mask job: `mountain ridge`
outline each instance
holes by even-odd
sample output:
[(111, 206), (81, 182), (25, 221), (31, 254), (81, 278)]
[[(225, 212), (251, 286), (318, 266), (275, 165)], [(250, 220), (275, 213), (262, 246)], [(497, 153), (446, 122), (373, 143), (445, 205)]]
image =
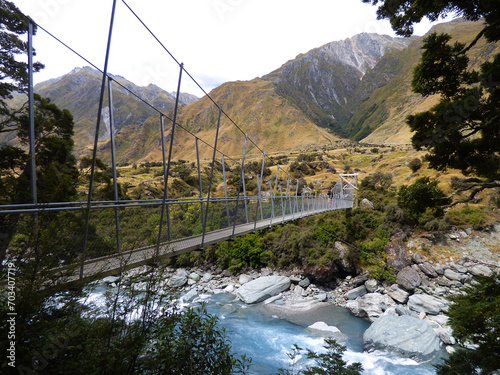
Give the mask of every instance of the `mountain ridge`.
[[(182, 93), (178, 121), (180, 125), (174, 144), (174, 158), (193, 160), (196, 136), (200, 139), (200, 157), (211, 157), (213, 151), (203, 143), (215, 144), (215, 132), (219, 108), (213, 103), (214, 99), (232, 119), (222, 116), (217, 148), (224, 154), (239, 157), (243, 149), (245, 133), (263, 149), (269, 152), (315, 150), (340, 144), (343, 138), (364, 142), (393, 144), (410, 143), (411, 132), (405, 122), (407, 115), (431, 108), (438, 100), (434, 97), (424, 98), (410, 91), (413, 70), (420, 58), (423, 37), (395, 38), (385, 35), (363, 33), (340, 41), (331, 42), (290, 59), (277, 69), (259, 78), (247, 81), (227, 82), (212, 90), (209, 95), (199, 99), (189, 94)], [(167, 116), (164, 136), (169, 140), (171, 125), (169, 118), (176, 93), (169, 93), (153, 84), (141, 88), (121, 76), (112, 76), (117, 151), (120, 163), (158, 161), (162, 158), (158, 111), (150, 107), (156, 107)], [(37, 85), (34, 89), (44, 96), (48, 96), (62, 108), (68, 108), (75, 117), (75, 149), (78, 156), (89, 154), (93, 142), (98, 100), (103, 75), (90, 67), (76, 68), (67, 74)], [(480, 23), (458, 19), (434, 26), (430, 32), (438, 31), (451, 32), (454, 41), (470, 42), (482, 28)], [(498, 44), (489, 45), (481, 41), (471, 49), (471, 60), (475, 67), (499, 50)], [(104, 160), (109, 159), (109, 107), (105, 99), (99, 150)], [(144, 104), (123, 87), (133, 92), (152, 105)]]

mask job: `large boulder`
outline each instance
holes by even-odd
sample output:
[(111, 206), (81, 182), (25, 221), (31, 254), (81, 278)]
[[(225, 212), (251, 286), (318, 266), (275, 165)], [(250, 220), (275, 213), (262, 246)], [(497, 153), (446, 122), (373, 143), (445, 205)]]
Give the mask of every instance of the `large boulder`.
[(237, 291), (237, 295), (241, 300), (247, 304), (257, 303), (263, 301), (284, 291), (290, 287), (290, 279), (285, 276), (263, 276), (249, 282), (241, 286)]
[(374, 204), (369, 200), (365, 198), (360, 201), (359, 206), (362, 208), (366, 208), (370, 210), (374, 210), (375, 208)]
[(176, 274), (172, 275), (168, 282), (168, 285), (172, 288), (179, 288), (184, 286), (188, 281), (188, 276), (185, 270), (178, 270)]
[(354, 271), (355, 271), (355, 267), (353, 264), (352, 260), (350, 259), (349, 250), (339, 241), (334, 242), (334, 246), (337, 251), (338, 257), (337, 262), (341, 269), (346, 272), (350, 273)]
[(478, 264), (473, 267), (472, 268), (470, 271), (474, 276), (478, 276), (480, 275), (489, 277), (493, 273), (491, 269), (488, 267), (487, 266)]
[(363, 336), (364, 345), (364, 349), (368, 351), (379, 350), (394, 352), (400, 354), (405, 357), (409, 357), (418, 361), (427, 361), (432, 359), (438, 355), (440, 351), (440, 340), (438, 335), (426, 321), (406, 315), (397, 316), (385, 315), (375, 321), (365, 332)]
[(396, 279), (397, 284), (403, 288), (408, 291), (412, 291), (418, 287), (421, 283), (421, 278), (419, 274), (416, 270), (411, 267), (407, 267), (398, 272)]
[(403, 241), (399, 238), (395, 238), (385, 246), (384, 250), (387, 255), (389, 259), (387, 263), (389, 266), (397, 271), (401, 271), (404, 268), (412, 264), (407, 252), (406, 247)]
[(393, 299), (398, 302), (402, 304), (404, 304), (408, 301), (409, 293), (402, 289), (396, 284), (394, 284), (387, 288), (387, 294)]
[(447, 312), (448, 307), (449, 303), (447, 300), (425, 294), (415, 294), (410, 296), (408, 302), (408, 308), (419, 313), (424, 312), (431, 315), (437, 315), (441, 312)]
[(359, 297), (361, 297), (367, 294), (367, 290), (365, 286), (363, 285), (360, 286), (351, 290), (346, 293), (346, 298), (349, 300), (354, 300)]
[(439, 277), (438, 276), (438, 274), (432, 265), (428, 262), (424, 262), (418, 265), (420, 270), (427, 276), (433, 278)]
[(369, 293), (355, 300), (351, 300), (347, 301), (346, 306), (353, 315), (363, 318), (371, 322), (375, 321), (378, 318), (383, 314), (386, 309), (396, 304), (395, 303), (394, 300), (387, 295), (383, 295), (379, 293)]
[(337, 327), (328, 325), (324, 322), (320, 321), (313, 324), (307, 327), (307, 331), (308, 331), (317, 336), (334, 338), (337, 342), (346, 342), (346, 336), (342, 334), (342, 333)]

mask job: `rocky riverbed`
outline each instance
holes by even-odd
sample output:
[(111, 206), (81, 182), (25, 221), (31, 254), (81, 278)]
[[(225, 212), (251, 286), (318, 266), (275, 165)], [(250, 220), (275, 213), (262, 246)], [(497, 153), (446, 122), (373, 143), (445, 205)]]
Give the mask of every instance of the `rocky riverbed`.
[[(458, 243), (470, 236), (469, 240), (477, 247), (480, 242), (486, 257), (474, 258), (461, 243), (462, 257), (456, 260), (450, 259), (441, 263), (431, 262), (419, 243), (430, 241), (426, 234), (405, 242), (400, 238), (394, 238), (387, 246), (385, 250), (389, 259), (389, 265), (397, 271), (396, 283), (379, 282), (365, 274), (347, 277), (327, 286), (316, 285), (299, 270), (276, 271), (268, 268), (235, 275), (214, 267), (203, 269), (194, 268), (168, 269), (168, 278), (157, 288), (178, 290), (181, 302), (189, 303), (202, 294), (230, 293), (247, 304), (258, 304), (265, 312), (293, 322), (301, 317), (329, 304), (346, 308), (354, 315), (371, 322), (363, 337), (365, 351), (382, 350), (420, 361), (429, 361), (439, 355), (443, 346), (450, 353), (456, 344), (446, 315), (449, 304), (447, 296), (462, 292), (463, 285), (473, 282), (476, 275), (489, 275), (500, 270), (495, 257), (488, 257), (489, 251), (486, 244), (488, 237), (482, 234), (480, 240), (465, 232), (458, 239), (448, 236), (447, 240)], [(310, 329), (325, 336), (332, 336), (342, 342), (342, 333), (335, 327), (317, 321)], [(109, 276), (102, 281), (111, 286), (120, 279)], [(147, 270), (143, 267), (128, 272), (135, 274)]]

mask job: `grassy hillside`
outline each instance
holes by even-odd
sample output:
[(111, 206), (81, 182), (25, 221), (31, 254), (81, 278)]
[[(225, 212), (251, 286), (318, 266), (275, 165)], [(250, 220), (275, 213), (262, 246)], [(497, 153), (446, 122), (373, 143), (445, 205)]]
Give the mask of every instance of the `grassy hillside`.
[[(408, 115), (428, 110), (438, 102), (438, 96), (424, 98), (411, 92), (411, 82), (414, 68), (420, 59), (422, 40), (420, 39), (411, 43), (399, 58), (403, 62), (400, 72), (385, 86), (375, 90), (366, 101), (356, 104), (359, 108), (349, 122), (349, 127), (361, 129), (353, 134), (356, 139), (375, 143), (398, 144), (409, 143), (411, 132), (405, 122)], [(435, 26), (431, 31), (439, 33), (446, 32), (453, 36), (451, 43), (458, 41), (467, 44), (472, 41), (482, 28), (482, 24), (478, 22), (464, 22), (459, 19), (451, 22)], [(468, 52), (473, 70), (477, 69), (482, 62), (489, 60), (492, 56), (500, 51), (500, 46), (496, 44), (487, 44), (483, 38)], [(379, 75), (379, 67), (376, 67), (371, 74), (363, 79), (369, 79), (371, 75)], [(384, 63), (386, 59), (383, 59), (380, 64)]]
[[(217, 149), (229, 157), (240, 158), (243, 152), (245, 138), (245, 133), (255, 142), (260, 149), (270, 153), (285, 150), (289, 152), (327, 145), (331, 147), (339, 142), (339, 138), (318, 127), (309, 120), (303, 114), (274, 92), (272, 83), (257, 78), (250, 81), (241, 81), (225, 83), (212, 91), (210, 95), (217, 103), (221, 103), (223, 111), (237, 124), (241, 131), (223, 114), (221, 118)], [(183, 128), (176, 128), (174, 148), (174, 159), (195, 160), (196, 156), (195, 136), (211, 145), (215, 143), (216, 128), (219, 110), (207, 96), (195, 102), (180, 109), (178, 122)], [(161, 149), (160, 144), (156, 144), (145, 156), (140, 158), (141, 161), (161, 160)], [(200, 156), (203, 159), (212, 157), (213, 149), (207, 146), (203, 142), (199, 142)], [(248, 142), (247, 151), (248, 157), (262, 155), (253, 143)], [(168, 139), (171, 131), (171, 122), (166, 122), (166, 135)]]

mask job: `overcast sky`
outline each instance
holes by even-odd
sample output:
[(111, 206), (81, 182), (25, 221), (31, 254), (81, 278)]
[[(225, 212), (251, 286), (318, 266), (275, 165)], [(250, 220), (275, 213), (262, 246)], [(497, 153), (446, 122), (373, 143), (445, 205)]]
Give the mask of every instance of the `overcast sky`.
[[(207, 92), (224, 82), (238, 80), (247, 80), (264, 75), (278, 68), (289, 59), (332, 41), (341, 40), (362, 32), (395, 35), (387, 21), (376, 21), (376, 8), (359, 0), (126, 0), (127, 4), (132, 8), (163, 44)], [(13, 0), (16, 5), (39, 24), (101, 69), (103, 68), (112, 4), (112, 0)], [(172, 59), (145, 29), (120, 0), (118, 0), (113, 31), (109, 69), (110, 73), (121, 75), (139, 85), (155, 84), (169, 91), (175, 91), (179, 68)], [(34, 41), (37, 56), (36, 60), (45, 64), (45, 69), (34, 77), (39, 82), (66, 74), (74, 68), (88, 64), (63, 47), (40, 29)], [(191, 80), (185, 77), (180, 91), (203, 95)], [(430, 24), (426, 22), (416, 27), (415, 34), (421, 35), (428, 31)]]

